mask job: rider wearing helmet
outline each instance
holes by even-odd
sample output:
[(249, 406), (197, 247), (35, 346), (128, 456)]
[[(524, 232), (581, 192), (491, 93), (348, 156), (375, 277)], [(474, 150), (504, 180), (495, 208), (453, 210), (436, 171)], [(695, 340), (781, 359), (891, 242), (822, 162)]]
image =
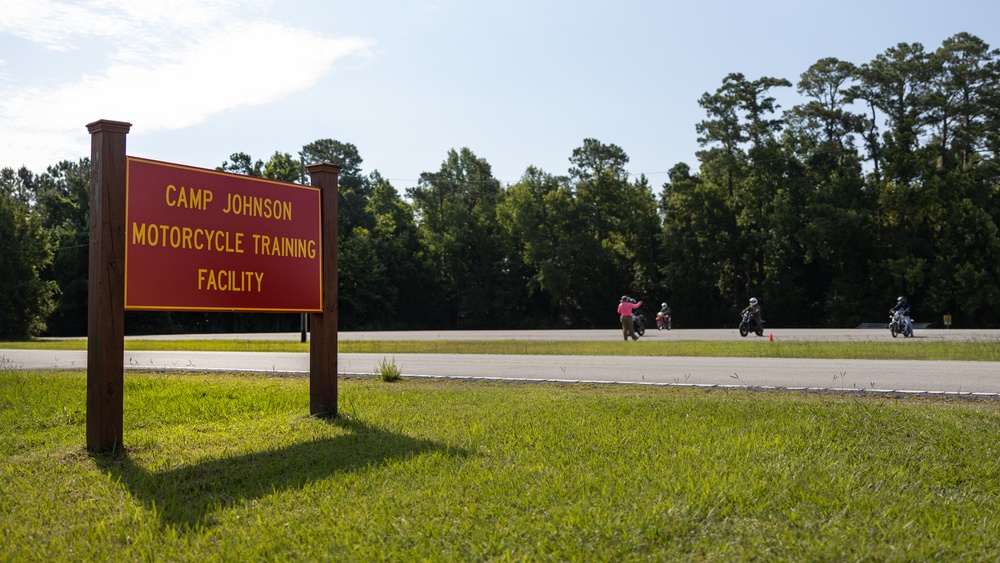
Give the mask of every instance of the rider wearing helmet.
[(757, 322), (762, 326), (764, 321), (761, 314), (761, 308), (756, 297), (751, 297), (749, 301), (749, 305), (741, 313), (741, 315), (745, 315), (748, 312), (752, 313)]
[(897, 299), (897, 304), (889, 310), (890, 315), (894, 315), (898, 310), (905, 320), (908, 332), (911, 336), (913, 333), (913, 328), (910, 316), (910, 308), (906, 296), (899, 296)]
[(660, 310), (657, 314), (657, 325), (660, 330), (666, 328), (668, 331), (671, 328), (669, 318), (670, 320), (671, 311), (667, 303), (663, 302)]

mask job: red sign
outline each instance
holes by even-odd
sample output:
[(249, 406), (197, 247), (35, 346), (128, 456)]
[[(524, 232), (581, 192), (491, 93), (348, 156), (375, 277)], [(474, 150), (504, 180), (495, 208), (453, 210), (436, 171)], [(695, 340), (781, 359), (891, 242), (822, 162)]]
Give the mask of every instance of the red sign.
[(322, 267), (320, 190), (316, 188), (130, 157), (127, 159), (126, 194), (125, 309), (140, 310), (278, 312), (320, 312), (322, 308)]

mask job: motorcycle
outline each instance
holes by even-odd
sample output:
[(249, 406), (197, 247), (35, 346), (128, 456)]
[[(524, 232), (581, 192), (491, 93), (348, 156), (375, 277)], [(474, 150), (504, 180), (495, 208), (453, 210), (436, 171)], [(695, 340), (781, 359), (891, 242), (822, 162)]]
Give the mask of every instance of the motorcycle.
[(662, 330), (664, 329), (669, 330), (672, 328), (672, 322), (671, 315), (668, 313), (659, 312), (656, 316), (657, 329)]
[(745, 337), (752, 331), (758, 336), (763, 336), (763, 327), (761, 322), (754, 313), (748, 311), (743, 314), (739, 327), (739, 332), (741, 337)]
[(633, 312), (633, 326), (635, 334), (639, 336), (644, 336), (646, 328), (646, 324), (645, 317), (637, 308)]
[(896, 338), (898, 334), (902, 334), (906, 337), (912, 337), (913, 335), (912, 331), (909, 327), (904, 314), (903, 311), (898, 310), (894, 312), (890, 312), (890, 317), (889, 328), (893, 338)]

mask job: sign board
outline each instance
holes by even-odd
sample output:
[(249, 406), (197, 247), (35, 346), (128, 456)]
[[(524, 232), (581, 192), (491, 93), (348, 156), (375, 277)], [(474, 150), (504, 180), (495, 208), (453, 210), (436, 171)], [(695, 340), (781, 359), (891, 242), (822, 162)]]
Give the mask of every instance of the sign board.
[(322, 282), (321, 191), (317, 188), (132, 157), (127, 158), (126, 184), (125, 309), (138, 310), (268, 312), (322, 312)]

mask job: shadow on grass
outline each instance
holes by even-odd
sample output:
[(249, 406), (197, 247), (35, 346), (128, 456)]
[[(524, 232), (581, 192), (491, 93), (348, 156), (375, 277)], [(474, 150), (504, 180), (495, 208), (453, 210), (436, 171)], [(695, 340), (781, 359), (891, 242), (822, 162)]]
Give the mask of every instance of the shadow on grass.
[(212, 460), (157, 473), (151, 472), (134, 461), (126, 449), (109, 454), (96, 454), (92, 456), (99, 468), (124, 484), (132, 496), (157, 515), (163, 524), (184, 529), (215, 525), (215, 514), (220, 510), (285, 490), (293, 490), (328, 477), (430, 452), (441, 452), (453, 456), (467, 455), (462, 449), (378, 429), (356, 421), (336, 419), (329, 422), (348, 430), (346, 434), (331, 438), (301, 443), (274, 450)]

